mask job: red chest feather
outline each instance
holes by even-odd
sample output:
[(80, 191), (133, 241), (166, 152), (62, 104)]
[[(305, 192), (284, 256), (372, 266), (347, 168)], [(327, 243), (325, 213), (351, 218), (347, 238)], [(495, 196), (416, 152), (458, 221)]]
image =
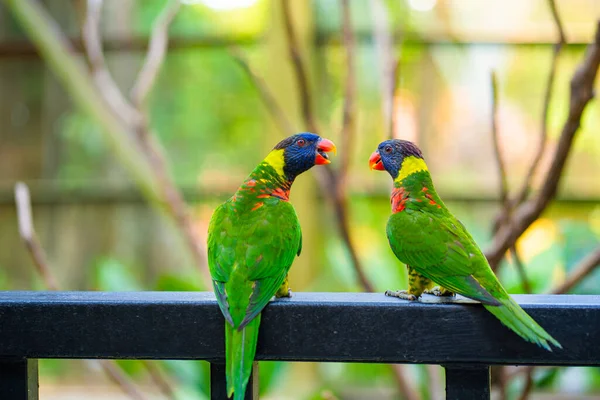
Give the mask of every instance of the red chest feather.
[(395, 213), (403, 211), (405, 209), (405, 205), (408, 200), (409, 193), (405, 189), (401, 187), (402, 188), (394, 188), (392, 192), (391, 197), (392, 212)]

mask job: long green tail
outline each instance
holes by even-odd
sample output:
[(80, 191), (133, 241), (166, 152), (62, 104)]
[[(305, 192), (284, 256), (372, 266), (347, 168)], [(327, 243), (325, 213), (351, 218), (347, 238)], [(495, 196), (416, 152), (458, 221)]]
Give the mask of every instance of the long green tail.
[(524, 339), (537, 345), (551, 352), (552, 350), (548, 342), (555, 346), (562, 349), (561, 344), (549, 334), (528, 315), (509, 295), (504, 299), (498, 299), (502, 304), (501, 306), (485, 305), (483, 306), (494, 315), (505, 325)]
[(234, 394), (234, 400), (243, 400), (245, 396), (246, 388), (252, 369), (256, 348), (261, 315), (259, 314), (240, 331), (233, 327), (227, 322), (225, 322), (226, 330), (226, 375), (228, 398)]

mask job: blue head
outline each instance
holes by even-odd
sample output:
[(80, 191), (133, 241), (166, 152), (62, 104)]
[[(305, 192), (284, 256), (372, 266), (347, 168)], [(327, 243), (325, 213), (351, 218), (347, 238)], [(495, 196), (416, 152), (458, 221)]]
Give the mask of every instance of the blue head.
[(391, 175), (393, 179), (397, 178), (401, 170), (404, 160), (410, 156), (422, 161), (423, 157), (420, 150), (416, 145), (409, 141), (396, 139), (392, 139), (381, 142), (375, 152), (371, 156), (369, 160), (370, 168), (375, 170), (386, 171)]
[(309, 133), (300, 133), (291, 136), (278, 143), (274, 148), (274, 153), (278, 150), (283, 150), (283, 172), (288, 179), (292, 180), (300, 174), (306, 171), (315, 165), (321, 165), (330, 163), (327, 153), (336, 150), (334, 143), (315, 134)]

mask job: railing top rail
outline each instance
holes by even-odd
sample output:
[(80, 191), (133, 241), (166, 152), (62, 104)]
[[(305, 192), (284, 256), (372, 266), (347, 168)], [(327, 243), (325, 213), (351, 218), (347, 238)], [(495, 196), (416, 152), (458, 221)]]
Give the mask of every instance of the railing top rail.
[[(467, 299), (452, 301), (425, 295), (423, 302), (408, 302), (386, 297), (381, 294), (353, 293), (295, 293), (293, 298), (274, 301), (264, 311), (256, 359), (265, 360), (405, 363), (450, 364), (495, 364), (600, 365), (600, 296), (584, 295), (519, 295), (514, 297), (521, 306), (563, 345), (564, 349), (548, 352), (524, 341), (506, 328), (481, 306)], [(152, 359), (222, 359), (224, 355), (223, 320), (212, 293), (208, 292), (0, 292), (0, 357), (53, 358), (129, 358)]]

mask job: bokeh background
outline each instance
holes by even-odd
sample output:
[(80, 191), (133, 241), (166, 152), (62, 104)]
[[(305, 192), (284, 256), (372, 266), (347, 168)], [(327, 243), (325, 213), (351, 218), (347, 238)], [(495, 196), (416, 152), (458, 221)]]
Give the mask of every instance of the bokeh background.
[[(498, 133), (510, 188), (520, 187), (539, 141), (544, 93), (557, 32), (546, 0), (419, 0), (369, 1), (351, 0), (352, 28), (356, 37), (356, 127), (348, 179), (350, 233), (367, 275), (378, 291), (406, 287), (406, 271), (389, 250), (384, 231), (389, 209), (389, 176), (370, 172), (366, 161), (379, 142), (387, 137), (384, 77), (392, 57), (382, 49), (374, 32), (388, 27), (395, 55), (399, 54), (398, 84), (393, 103), (396, 136), (417, 142), (424, 152), (439, 193), (484, 249), (490, 242), (494, 217), (500, 208), (498, 175), (491, 132), (491, 69), (498, 77)], [(19, 236), (13, 189), (15, 181), (25, 181), (31, 189), (35, 226), (53, 274), (64, 290), (204, 290), (200, 272), (179, 232), (146, 201), (122, 163), (106, 143), (98, 125), (74, 101), (37, 51), (7, 7), (0, 1), (0, 286), (2, 290), (41, 290), (45, 289)], [(277, 0), (185, 0), (171, 25), (168, 51), (147, 105), (150, 125), (165, 150), (173, 178), (190, 205), (195, 229), (203, 241), (213, 208), (228, 197), (275, 143), (292, 132), (282, 132), (265, 106), (252, 80), (232, 55), (232, 45), (263, 80), (297, 132), (308, 129), (301, 115), (298, 89), (288, 53), (281, 2)], [(516, 243), (534, 292), (545, 292), (563, 281), (571, 269), (600, 243), (600, 111), (595, 101), (586, 108), (557, 198)], [(346, 61), (341, 32), (341, 14), (339, 0), (289, 0), (322, 136), (341, 142)], [(291, 195), (304, 231), (304, 250), (291, 271), (291, 284), (294, 291), (361, 291), (331, 208), (312, 173), (298, 179)], [(398, 398), (394, 376), (389, 366), (327, 363), (261, 363), (261, 391), (266, 399), (325, 399)], [(128, 93), (142, 64), (153, 23), (167, 2), (160, 0), (104, 0), (101, 27), (107, 65), (123, 93)], [(600, 17), (600, 0), (557, 0), (557, 6), (569, 45), (561, 51), (548, 118), (548, 149), (534, 180), (534, 188), (540, 184), (568, 111), (569, 82)], [(128, 398), (91, 362), (79, 360), (40, 360), (42, 399)], [(164, 361), (152, 363), (174, 392), (170, 396), (160, 392), (147, 366), (139, 361), (118, 362), (147, 399), (196, 399), (208, 396), (208, 364), (201, 361)], [(600, 371), (596, 368), (536, 369), (532, 399), (600, 398)], [(80, 43), (86, 1), (49, 0), (41, 2), (67, 36)], [(442, 390), (442, 369), (407, 365), (403, 371), (422, 398), (437, 398)], [(522, 282), (510, 258), (497, 272), (510, 293), (524, 293)], [(593, 273), (572, 292), (599, 293), (599, 273)], [(525, 382), (520, 376), (508, 384), (508, 398), (518, 398)]]

